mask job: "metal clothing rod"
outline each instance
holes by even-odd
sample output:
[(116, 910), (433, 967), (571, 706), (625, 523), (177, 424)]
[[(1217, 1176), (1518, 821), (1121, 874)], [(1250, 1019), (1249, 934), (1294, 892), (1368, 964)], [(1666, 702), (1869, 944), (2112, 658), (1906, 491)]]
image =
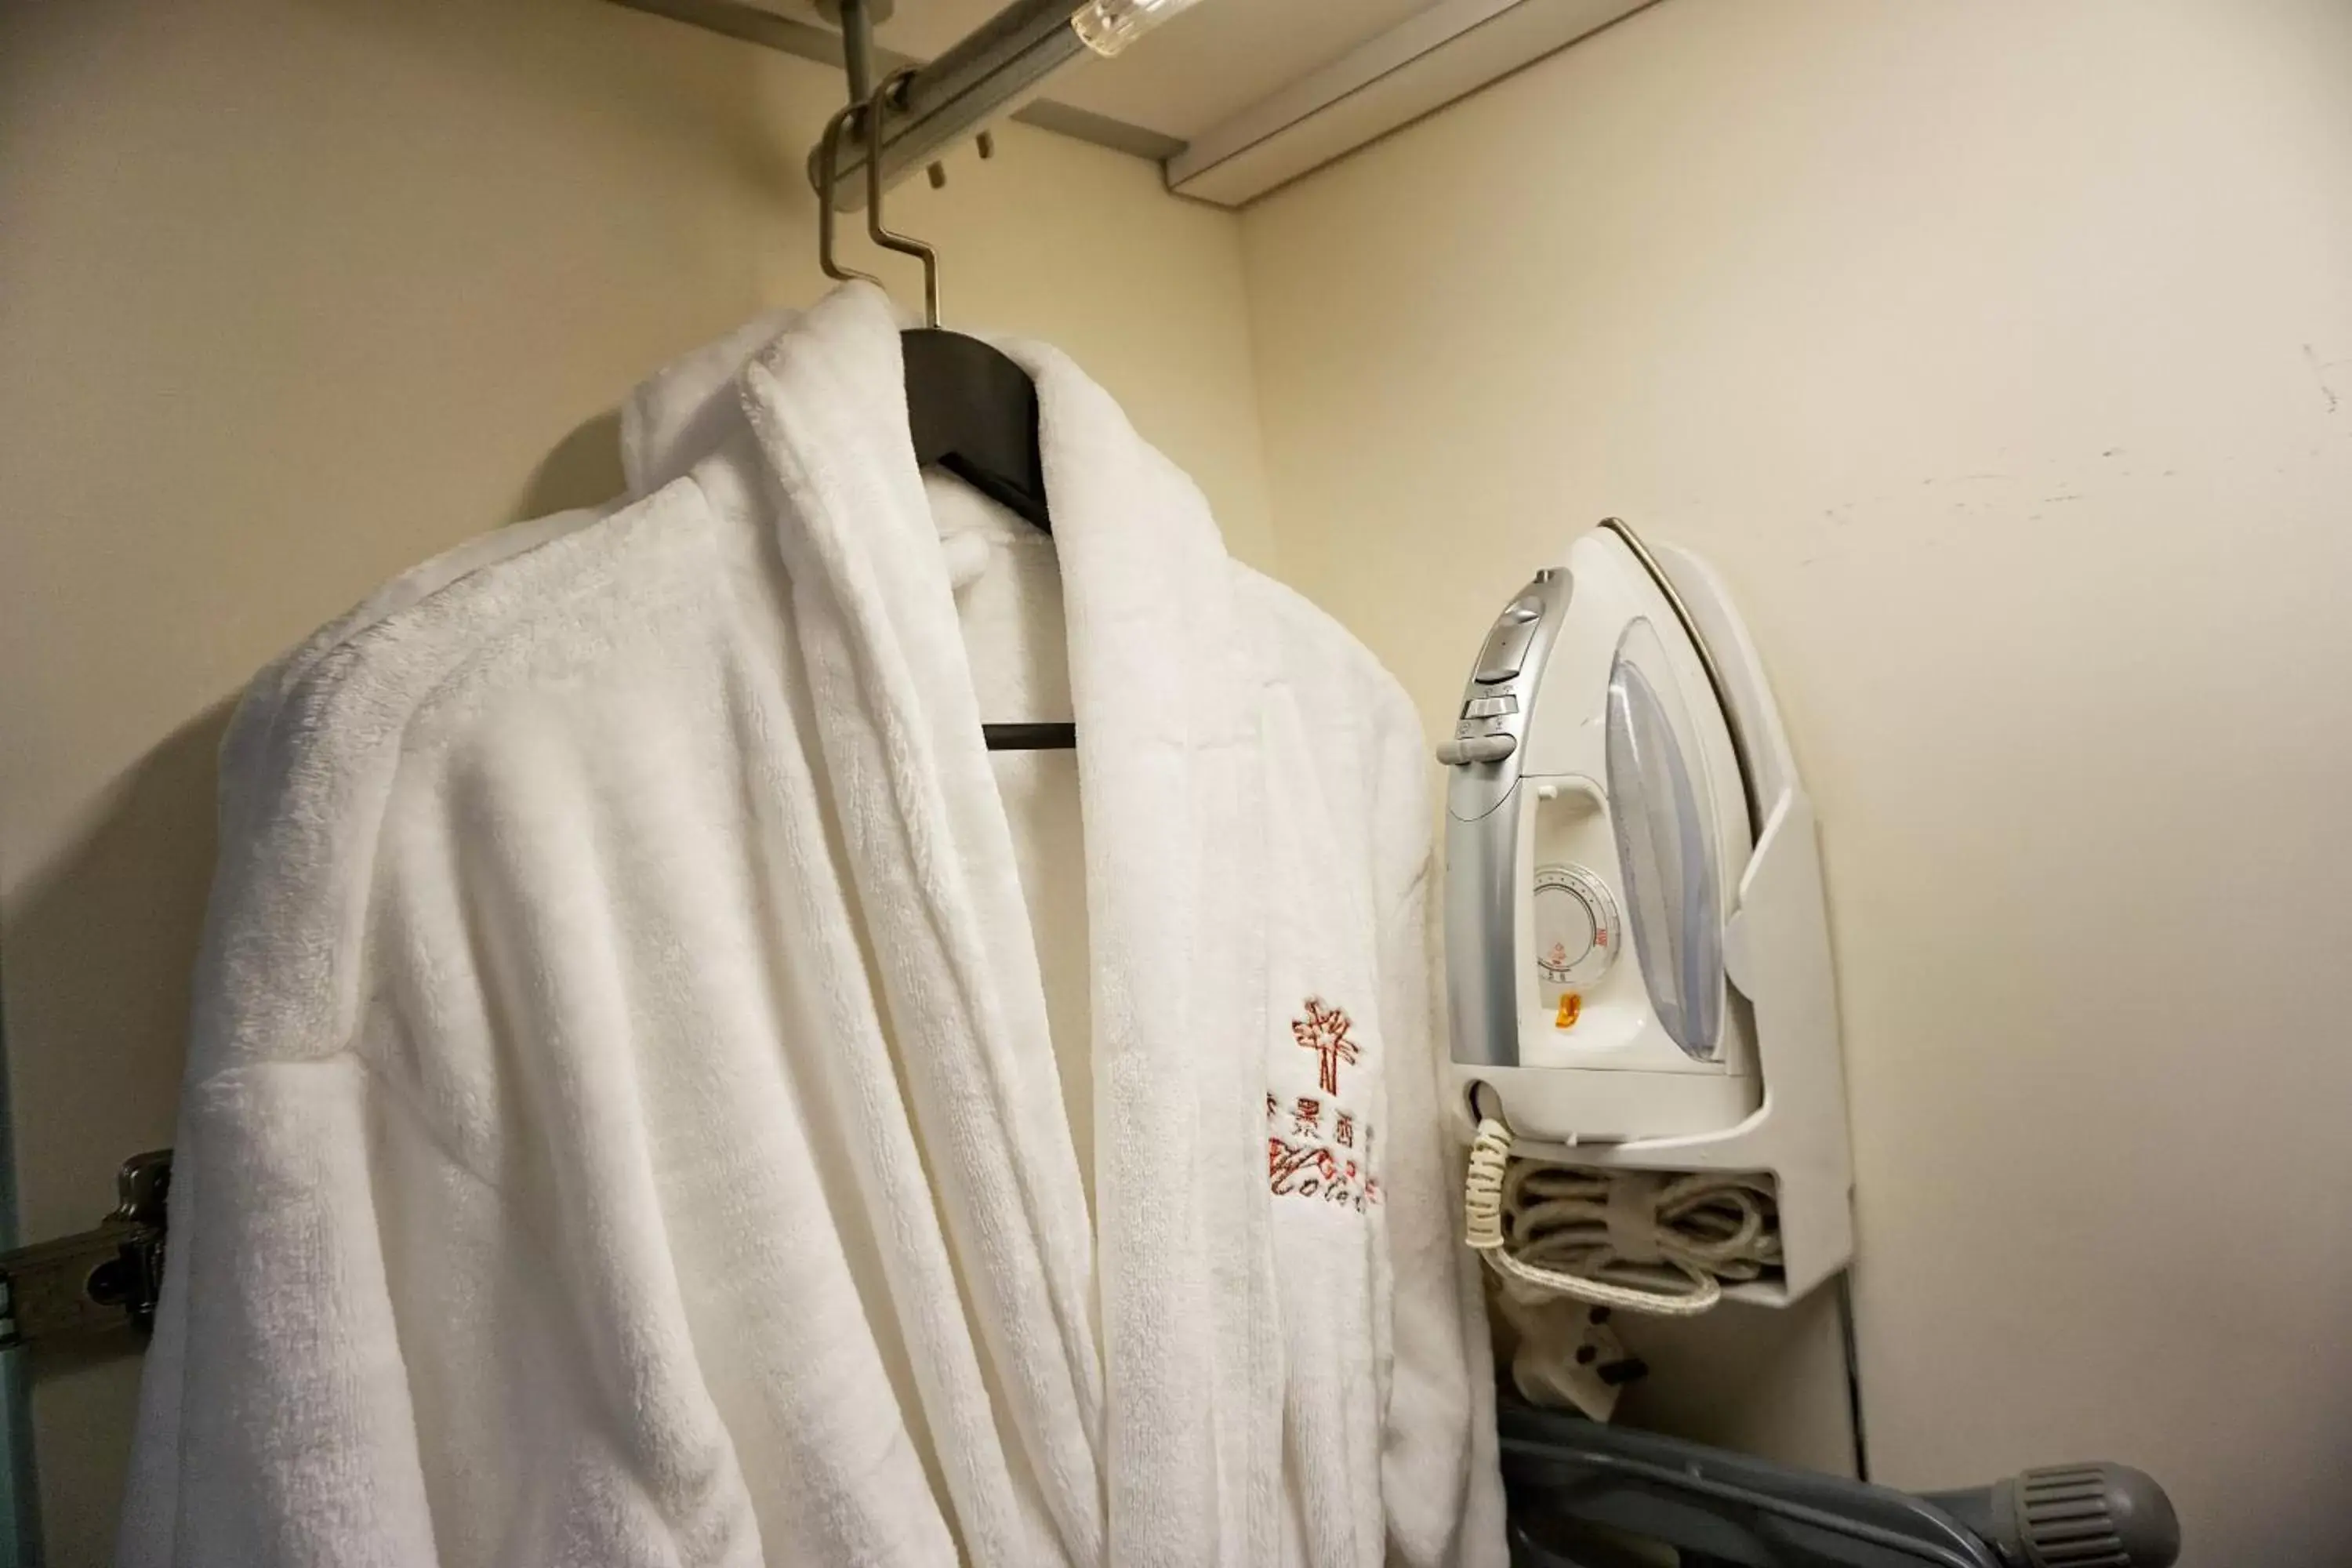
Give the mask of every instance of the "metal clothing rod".
[[(885, 116), (880, 168), (886, 187), (914, 168), (926, 164), (1032, 96), (1053, 71), (1087, 51), (1071, 23), (1074, 0), (1011, 0), (1010, 4), (932, 61), (918, 68), (906, 82), (894, 113)], [(863, 205), (866, 183), (862, 175), (869, 152), (861, 138), (843, 145), (832, 200), (843, 209)], [(809, 156), (812, 186), (821, 185), (815, 152)]]
[[(839, 68), (845, 65), (844, 39), (832, 30), (731, 0), (611, 0), (612, 4), (755, 45), (814, 63)], [(1185, 142), (1164, 133), (1049, 99), (1038, 98), (1008, 111), (1009, 120), (1164, 165), (1168, 159), (1184, 151)], [(877, 45), (870, 69), (877, 78), (918, 61)], [(863, 180), (845, 181), (844, 191), (854, 202), (863, 199)]]

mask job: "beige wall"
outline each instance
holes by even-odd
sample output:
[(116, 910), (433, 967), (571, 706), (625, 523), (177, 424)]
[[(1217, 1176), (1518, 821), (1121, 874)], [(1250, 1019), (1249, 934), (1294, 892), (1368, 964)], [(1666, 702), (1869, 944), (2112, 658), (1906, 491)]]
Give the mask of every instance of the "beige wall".
[[(1241, 554), (1282, 566), (1398, 668), (1435, 722), (1490, 612), (1583, 521), (1613, 510), (1708, 552), (1742, 593), (1822, 807), (1847, 1021), (1864, 1233), (1859, 1314), (1874, 1452), (1886, 1479), (1931, 1483), (2087, 1452), (2156, 1468), (2188, 1508), (2200, 1563), (2316, 1561), (2352, 1553), (2352, 1511), (2331, 1485), (2352, 1438), (2352, 1156), (2338, 1135), (2352, 1066), (2324, 982), (2347, 942), (2352, 838), (2331, 785), (2349, 764), (2352, 500), (2352, 12), (2335, 0), (1674, 0), (1234, 219), (1163, 197), (1146, 166), (1011, 128), (1000, 160), (893, 208), (945, 247), (950, 316), (1047, 334), (1081, 356), (1208, 490)], [(211, 754), (227, 700), (256, 664), (404, 565), (488, 524), (598, 497), (616, 483), (607, 410), (662, 358), (817, 285), (799, 158), (835, 90), (828, 73), (587, 0), (84, 1), (0, 8), (0, 953), (26, 1234), (88, 1224), (122, 1153), (168, 1139), (188, 959), (210, 856)], [(1752, 1316), (1662, 1349), (1654, 1417), (1831, 1465), (1843, 1442), (1833, 1315)], [(103, 1561), (135, 1361), (45, 1364), (37, 1397), (53, 1568)]]
[(1862, 1233), (1857, 1311), (1867, 1424), (1879, 1474), (1899, 1485), (1959, 1481), (2027, 1462), (2113, 1455), (2158, 1471), (2185, 1508), (2196, 1564), (2352, 1562), (2352, 1064), (2337, 981), (2352, 942), (2352, 10), (2338, 0), (1672, 0), (1251, 210), (1244, 220), (1266, 450), (1286, 574), (1362, 634), (1440, 722), (1481, 627), (1528, 571), (1606, 511), (1703, 549), (1735, 584), (1771, 667), (1823, 820), (1847, 1038)]
[[(619, 482), (608, 412), (638, 375), (766, 307), (811, 298), (819, 284), (801, 157), (839, 90), (832, 72), (588, 0), (76, 3), (0, 6), (0, 954), (25, 1235), (78, 1230), (106, 1207), (116, 1162), (171, 1137), (187, 968), (211, 857), (212, 754), (230, 697), (257, 665), (399, 569), (486, 526), (608, 494)], [(942, 246), (950, 318), (1048, 335), (1081, 358), (1208, 491), (1239, 553), (1269, 556), (1234, 217), (1166, 197), (1150, 166), (1012, 126), (989, 165), (962, 154), (943, 194), (913, 188), (892, 214)], [(43, 1365), (36, 1397), (51, 1568), (104, 1561), (137, 1363)]]

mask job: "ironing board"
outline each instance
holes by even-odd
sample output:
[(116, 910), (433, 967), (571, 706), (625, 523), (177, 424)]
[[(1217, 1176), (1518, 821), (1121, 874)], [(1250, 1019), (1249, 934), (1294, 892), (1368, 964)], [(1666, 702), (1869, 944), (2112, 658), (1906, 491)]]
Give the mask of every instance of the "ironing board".
[(2179, 1555), (2179, 1526), (2163, 1489), (2146, 1473), (2116, 1464), (2088, 1464), (2034, 1469), (1973, 1490), (1916, 1495), (1788, 1467), (1678, 1439), (1615, 1427), (1512, 1401), (1499, 1411), (1503, 1468), (1510, 1496), (1514, 1568), (2169, 1568)]

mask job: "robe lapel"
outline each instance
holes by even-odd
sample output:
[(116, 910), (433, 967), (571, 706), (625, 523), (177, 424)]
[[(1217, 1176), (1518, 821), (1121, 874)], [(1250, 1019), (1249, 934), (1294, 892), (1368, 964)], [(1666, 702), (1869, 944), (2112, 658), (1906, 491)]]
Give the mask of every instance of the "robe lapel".
[(1039, 384), (1042, 452), (1063, 582), (1084, 816), (1090, 937), (1100, 1294), (1108, 1380), (1110, 1533), (1116, 1563), (1258, 1563), (1272, 1559), (1280, 1502), (1280, 1383), (1263, 1183), (1264, 920), (1257, 903), (1264, 830), (1257, 677), (1252, 642), (1234, 605), (1234, 572), (1204, 500), (1186, 476), (1135, 434), (1113, 401), (1057, 351), (1009, 343)]
[(951, 596), (907, 430), (894, 320), (878, 292), (851, 288), (828, 297), (744, 369), (742, 402), (778, 488), (777, 529), (819, 728), (824, 771), (935, 1194), (1001, 1407), (999, 1428), (1035, 1479), (1067, 1558), (1077, 1564), (1101, 1562), (1102, 1374), (1092, 1328), (1092, 1241), (1046, 1028), (1044, 1000), (1006, 823), (990, 774)]
[(1135, 435), (1111, 399), (1054, 350), (1008, 343), (1039, 384), (1042, 447), (1066, 610), (1086, 849), (1097, 1211), (1091, 1237), (1054, 1068), (1035, 953), (943, 562), (908, 437), (897, 324), (879, 292), (855, 284), (830, 295), (745, 369), (741, 395), (780, 491), (778, 525), (836, 812), (948, 1226), (1013, 1420), (1071, 1558), (1139, 1564), (1266, 1562), (1278, 1550), (1282, 1408), (1263, 1182), (1265, 811), (1256, 658), (1234, 600), (1234, 571), (1205, 504), (1185, 476)]

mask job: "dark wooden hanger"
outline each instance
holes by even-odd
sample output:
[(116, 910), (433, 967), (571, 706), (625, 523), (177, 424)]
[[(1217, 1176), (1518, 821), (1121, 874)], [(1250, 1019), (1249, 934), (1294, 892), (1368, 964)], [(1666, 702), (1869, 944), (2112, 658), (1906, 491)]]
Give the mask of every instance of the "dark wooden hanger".
[[(1018, 364), (990, 343), (932, 325), (901, 332), (901, 344), (910, 431), (919, 464), (950, 473), (1049, 534), (1052, 531), (1040, 452), (1037, 396), (1034, 381)], [(984, 723), (983, 736), (989, 751), (1074, 749), (1076, 727), (1071, 722)]]
[[(863, 118), (866, 132), (867, 232), (877, 245), (920, 259), (924, 274), (926, 326), (900, 333), (909, 429), (918, 464), (949, 472), (1050, 534), (1051, 529), (1040, 447), (1038, 403), (1034, 381), (1014, 361), (989, 343), (940, 326), (938, 258), (931, 246), (886, 228), (882, 220), (880, 118), (911, 70), (903, 69), (886, 79), (871, 97), (846, 106), (830, 121), (820, 152), (820, 263), (835, 279), (866, 278), (839, 266), (833, 257), (834, 202), (840, 136), (851, 118)], [(1076, 726), (1070, 721), (983, 724), (984, 742), (990, 751), (1075, 749)]]

